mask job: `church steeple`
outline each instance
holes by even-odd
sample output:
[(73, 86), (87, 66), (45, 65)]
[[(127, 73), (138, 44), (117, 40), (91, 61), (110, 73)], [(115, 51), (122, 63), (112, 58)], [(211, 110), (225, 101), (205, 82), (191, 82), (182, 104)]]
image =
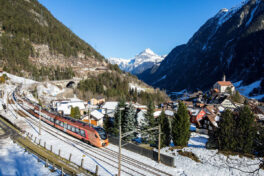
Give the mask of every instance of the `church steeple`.
[(224, 73), (223, 75), (223, 79), (221, 80), (225, 82), (226, 81), (226, 77)]

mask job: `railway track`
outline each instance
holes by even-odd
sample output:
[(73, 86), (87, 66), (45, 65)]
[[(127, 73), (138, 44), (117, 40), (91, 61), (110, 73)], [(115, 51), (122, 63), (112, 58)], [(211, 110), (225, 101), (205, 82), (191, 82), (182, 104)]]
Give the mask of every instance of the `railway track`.
[[(83, 153), (96, 159), (114, 168), (118, 168), (117, 165), (113, 165), (111, 162), (117, 163), (119, 153), (111, 149), (105, 148), (97, 148), (87, 144), (66, 134), (63, 134), (59, 133), (57, 129), (52, 129), (47, 127), (43, 125), (42, 127), (46, 132), (55, 137), (60, 139), (62, 141), (71, 145), (75, 143), (75, 148), (82, 151)], [(149, 174), (158, 176), (160, 175), (164, 175), (168, 176), (172, 175), (167, 173), (166, 172), (161, 170), (142, 162), (127, 156), (123, 155), (122, 156), (122, 168), (127, 168), (122, 170), (122, 172), (127, 174), (130, 175), (147, 175), (144, 173), (150, 173)], [(12, 103), (10, 104), (14, 111), (24, 118), (29, 121), (36, 126), (38, 126), (38, 122), (34, 120), (27, 114), (16, 106), (19, 106), (14, 102), (13, 98), (10, 100), (8, 100)], [(86, 150), (90, 152), (88, 153), (81, 149), (76, 146), (80, 146)], [(138, 169), (140, 170), (138, 170), (133, 169), (131, 166)], [(128, 172), (128, 170), (132, 171), (132, 173)], [(139, 171), (143, 171), (143, 173)], [(100, 156), (102, 157), (97, 157)]]

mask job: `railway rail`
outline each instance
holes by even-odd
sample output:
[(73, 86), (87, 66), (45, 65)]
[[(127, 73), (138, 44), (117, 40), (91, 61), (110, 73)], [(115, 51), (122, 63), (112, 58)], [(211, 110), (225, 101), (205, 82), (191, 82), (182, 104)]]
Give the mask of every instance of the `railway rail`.
[[(118, 166), (113, 164), (114, 163), (112, 162), (117, 163), (119, 153), (111, 149), (107, 148), (97, 148), (87, 144), (66, 134), (59, 133), (57, 129), (48, 127), (51, 125), (44, 123), (47, 125), (42, 125), (42, 129), (46, 132), (55, 137), (60, 139), (62, 141), (71, 145), (73, 144), (76, 149), (80, 150), (85, 154), (114, 168), (118, 168)], [(122, 155), (122, 168), (126, 168), (121, 170), (123, 171), (122, 172), (128, 175), (146, 175), (146, 173), (148, 173), (147, 175), (157, 175), (155, 176), (163, 175), (170, 176), (171, 174), (142, 162), (132, 158), (125, 155)], [(35, 117), (36, 119), (29, 117), (34, 115), (28, 114), (23, 110), (21, 110), (22, 108), (20, 104), (18, 105), (13, 98), (11, 95), (12, 99), (8, 99), (8, 101), (14, 112), (24, 118), (29, 122), (35, 125), (36, 126), (38, 126), (38, 121), (35, 121), (39, 118)], [(82, 149), (77, 146), (80, 146), (84, 149)]]

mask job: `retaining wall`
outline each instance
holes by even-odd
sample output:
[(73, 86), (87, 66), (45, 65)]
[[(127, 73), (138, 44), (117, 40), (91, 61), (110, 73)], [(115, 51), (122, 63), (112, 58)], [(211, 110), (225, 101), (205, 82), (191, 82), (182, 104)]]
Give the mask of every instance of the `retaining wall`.
[[(157, 161), (158, 161), (158, 152), (152, 150), (146, 149), (137, 145), (132, 143), (128, 143), (124, 141), (122, 141), (122, 148), (124, 148), (128, 150), (139, 154), (154, 160)], [(175, 158), (167, 155), (161, 154), (160, 155), (160, 159), (163, 164), (174, 167), (176, 166)], [(113, 144), (118, 146), (119, 144), (119, 139), (116, 137), (109, 137), (109, 142)]]

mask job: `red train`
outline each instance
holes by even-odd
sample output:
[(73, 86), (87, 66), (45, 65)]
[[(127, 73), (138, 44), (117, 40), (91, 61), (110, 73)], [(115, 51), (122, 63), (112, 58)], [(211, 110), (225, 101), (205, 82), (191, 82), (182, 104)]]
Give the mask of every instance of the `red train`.
[[(97, 147), (103, 147), (108, 145), (109, 143), (108, 139), (107, 134), (103, 128), (90, 125), (78, 120), (68, 117), (63, 117), (59, 115), (57, 115), (42, 109), (41, 112), (41, 120), (51, 125), (56, 128), (61, 130), (85, 142)], [(27, 106), (19, 104), (20, 106), (32, 115), (38, 118), (40, 117), (39, 113), (40, 113), (38, 105), (32, 103), (27, 99), (23, 99), (22, 101), (27, 104)], [(13, 94), (14, 99), (16, 100), (15, 94)]]

